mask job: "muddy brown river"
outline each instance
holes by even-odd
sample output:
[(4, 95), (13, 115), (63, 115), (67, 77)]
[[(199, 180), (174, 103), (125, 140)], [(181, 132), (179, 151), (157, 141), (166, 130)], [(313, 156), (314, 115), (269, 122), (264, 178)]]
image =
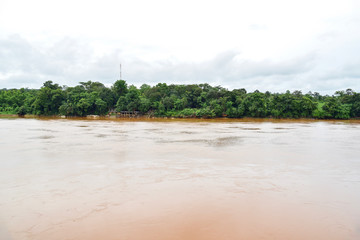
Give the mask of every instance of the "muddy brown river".
[(0, 240), (214, 240), (268, 239), (281, 240), (314, 239), (339, 240), (360, 239), (360, 121), (259, 121), (249, 119), (240, 121), (211, 120), (207, 121), (185, 120), (158, 121), (39, 119), (1, 118), (0, 126)]

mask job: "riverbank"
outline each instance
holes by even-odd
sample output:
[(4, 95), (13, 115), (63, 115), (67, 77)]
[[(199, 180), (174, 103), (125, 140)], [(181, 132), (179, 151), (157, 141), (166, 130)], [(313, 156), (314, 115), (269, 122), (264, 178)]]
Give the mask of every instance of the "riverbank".
[(300, 118), (296, 119), (284, 118), (252, 118), (248, 117), (240, 118), (229, 118), (225, 117), (217, 118), (198, 118), (194, 117), (190, 118), (163, 117), (147, 116), (143, 115), (135, 117), (124, 117), (108, 116), (90, 115), (85, 117), (71, 116), (47, 116), (29, 115), (19, 116), (15, 114), (0, 114), (0, 118), (21, 118), (30, 119), (53, 120), (59, 119), (76, 120), (80, 120), (117, 121), (144, 121), (167, 122), (171, 121), (192, 122), (257, 122), (290, 123), (292, 122), (297, 123), (302, 122), (306, 123), (315, 122), (333, 122), (356, 123), (360, 123), (360, 118), (347, 119), (343, 120), (335, 119), (320, 119)]
[(175, 85), (169, 85), (162, 83), (155, 86), (144, 85), (139, 89), (132, 85), (128, 87), (125, 81), (119, 80), (110, 88), (98, 82), (82, 82), (76, 87), (63, 87), (51, 81), (46, 81), (41, 89), (22, 89), (0, 90), (0, 113), (12, 114), (61, 115), (78, 115), (82, 116), (114, 114), (126, 117), (135, 117), (139, 115), (162, 116), (180, 118), (217, 118), (225, 116), (232, 118), (252, 117), (257, 118), (295, 118), (338, 119), (349, 119), (355, 117), (360, 117), (360, 94), (349, 89), (345, 91), (338, 91), (332, 96), (309, 93), (304, 94), (300, 91), (281, 93), (262, 92), (258, 91), (248, 92), (244, 89), (235, 89), (230, 91), (219, 86), (213, 87), (207, 84)]

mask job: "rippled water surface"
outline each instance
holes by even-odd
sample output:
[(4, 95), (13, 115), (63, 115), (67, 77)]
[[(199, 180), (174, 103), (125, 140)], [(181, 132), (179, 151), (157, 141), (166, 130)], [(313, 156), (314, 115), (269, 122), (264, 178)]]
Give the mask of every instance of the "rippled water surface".
[(360, 122), (267, 121), (130, 121), (35, 119), (0, 119), (0, 239), (29, 240), (69, 239), (150, 240), (274, 239), (278, 240), (299, 239), (360, 239)]

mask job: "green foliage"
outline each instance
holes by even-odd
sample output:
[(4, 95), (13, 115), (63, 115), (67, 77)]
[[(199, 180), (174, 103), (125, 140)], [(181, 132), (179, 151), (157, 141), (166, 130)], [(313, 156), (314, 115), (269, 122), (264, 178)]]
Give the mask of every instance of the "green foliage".
[(24, 106), (22, 106), (18, 108), (17, 109), (16, 113), (20, 116), (24, 116), (26, 114), (26, 110)]
[(122, 96), (123, 96), (127, 93), (128, 89), (127, 90), (127, 85), (126, 81), (122, 80), (117, 80), (113, 85), (112, 89), (111, 89), (114, 94), (116, 98), (117, 99)]
[(322, 102), (317, 104), (317, 108), (313, 111), (313, 115), (312, 116), (317, 119), (321, 119), (325, 118), (325, 113), (323, 109), (324, 108), (322, 108), (325, 103)]
[(145, 97), (144, 96), (140, 96), (139, 99), (140, 100), (139, 107), (139, 111), (143, 114), (144, 114), (150, 111), (151, 107), (151, 101)]
[(3, 114), (18, 114), (20, 107), (24, 107), (21, 109), (21, 113), (31, 113), (31, 106), (33, 102), (36, 95), (37, 90), (31, 90), (22, 88), (20, 89), (0, 90), (0, 113)]
[(312, 97), (308, 95), (304, 95), (299, 91), (295, 91), (291, 94), (289, 91), (284, 94), (274, 94), (271, 98), (269, 106), (270, 115), (275, 118), (307, 118), (313, 116), (313, 112), (316, 108), (316, 103), (310, 98)]
[(215, 114), (213, 110), (209, 107), (204, 107), (206, 108), (201, 108), (197, 110), (196, 111), (195, 113), (196, 117), (205, 118), (214, 118), (215, 116)]
[(339, 99), (335, 97), (330, 97), (332, 98), (328, 98), (322, 107), (322, 109), (324, 112), (324, 118), (328, 118), (343, 119), (349, 119), (350, 117), (351, 104), (342, 104)]
[(116, 110), (119, 111), (126, 111), (127, 109), (127, 101), (125, 96), (121, 96), (118, 100), (116, 104)]
[(154, 86), (143, 84), (139, 89), (135, 86), (127, 84), (124, 80), (117, 80), (110, 89), (100, 82), (80, 82), (76, 87), (62, 87), (51, 81), (46, 81), (40, 89), (6, 89), (0, 90), (0, 114), (14, 114), (23, 115), (27, 114), (50, 115), (83, 116), (94, 114), (104, 115), (110, 111), (138, 111), (142, 114), (154, 116), (162, 116), (188, 118), (188, 117), (209, 118), (219, 117), (238, 118), (244, 117), (299, 118), (334, 119), (347, 119), (353, 117), (360, 117), (360, 94), (350, 89), (343, 91), (337, 91), (334, 96), (321, 96), (318, 92), (303, 94), (299, 91), (280, 93), (273, 93), (256, 91), (249, 93), (244, 89), (235, 89), (231, 91), (219, 86), (214, 87), (208, 84), (202, 84), (180, 85), (161, 83)]
[(258, 91), (254, 91), (256, 92), (247, 95), (242, 104), (243, 104), (245, 115), (252, 117), (266, 117), (267, 115), (267, 107), (266, 98), (265, 94)]
[[(139, 110), (141, 105), (140, 92), (135, 86), (131, 85), (124, 96), (120, 96), (116, 104), (116, 110), (119, 111), (137, 111)], [(143, 103), (145, 103), (144, 100), (143, 98)], [(141, 107), (145, 107), (144, 105)]]
[(38, 91), (34, 101), (32, 105), (34, 113), (34, 114), (39, 115), (54, 115), (59, 114), (59, 108), (61, 105), (64, 98), (62, 89), (61, 88), (58, 84), (53, 84), (52, 81), (48, 81), (44, 83), (42, 88)]
[(190, 117), (195, 117), (196, 115), (196, 109), (186, 108), (181, 111), (180, 112), (178, 116), (179, 117), (185, 117), (183, 118)]

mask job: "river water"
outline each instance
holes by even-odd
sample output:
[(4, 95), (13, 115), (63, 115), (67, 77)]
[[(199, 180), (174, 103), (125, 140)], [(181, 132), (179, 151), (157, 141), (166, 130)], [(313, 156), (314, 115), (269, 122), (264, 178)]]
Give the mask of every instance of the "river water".
[(164, 120), (160, 121), (37, 119), (4, 119), (0, 120), (0, 239), (23, 240), (105, 239), (112, 240), (167, 240), (274, 239), (278, 240), (299, 239), (360, 239), (360, 121), (264, 121), (248, 120), (236, 121)]

